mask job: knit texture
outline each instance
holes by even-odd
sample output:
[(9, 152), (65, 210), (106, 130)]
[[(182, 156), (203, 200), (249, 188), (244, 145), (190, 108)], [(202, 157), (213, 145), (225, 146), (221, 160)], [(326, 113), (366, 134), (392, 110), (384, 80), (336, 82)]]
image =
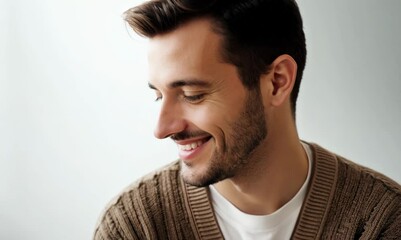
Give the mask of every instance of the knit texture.
[[(401, 239), (401, 186), (383, 175), (367, 168), (360, 166), (328, 151), (315, 144), (311, 144), (314, 157), (311, 178), (302, 208), (292, 235), (292, 239)], [(179, 173), (180, 167), (177, 161), (143, 178), (130, 186), (113, 200), (105, 210), (100, 219), (94, 234), (94, 239), (200, 239), (224, 239), (215, 217), (209, 195), (208, 188), (198, 188), (184, 183)]]

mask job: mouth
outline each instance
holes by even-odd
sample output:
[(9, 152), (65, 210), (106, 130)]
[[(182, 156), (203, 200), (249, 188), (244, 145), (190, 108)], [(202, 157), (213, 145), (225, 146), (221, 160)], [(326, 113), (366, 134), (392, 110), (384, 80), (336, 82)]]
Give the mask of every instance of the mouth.
[(176, 141), (177, 145), (179, 150), (184, 151), (192, 151), (198, 148), (208, 141), (209, 139), (210, 141), (211, 136), (209, 136), (201, 139), (191, 140), (180, 141)]

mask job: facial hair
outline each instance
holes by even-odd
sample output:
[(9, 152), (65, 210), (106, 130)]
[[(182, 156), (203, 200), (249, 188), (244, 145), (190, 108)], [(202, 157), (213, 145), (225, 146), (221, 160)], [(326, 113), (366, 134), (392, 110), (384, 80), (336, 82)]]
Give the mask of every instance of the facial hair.
[[(234, 177), (240, 170), (251, 164), (250, 160), (253, 152), (267, 136), (267, 130), (264, 112), (264, 107), (261, 98), (260, 89), (255, 89), (249, 91), (242, 110), (238, 118), (229, 124), (230, 132), (226, 135), (228, 136), (224, 141), (221, 149), (215, 149), (204, 172), (197, 174), (190, 174), (191, 165), (187, 164), (183, 167), (184, 162), (181, 160), (181, 175), (186, 183), (196, 186), (201, 187), (207, 186), (228, 178)], [(199, 131), (191, 133), (187, 132), (178, 133), (180, 138), (192, 136), (200, 136), (208, 133)]]

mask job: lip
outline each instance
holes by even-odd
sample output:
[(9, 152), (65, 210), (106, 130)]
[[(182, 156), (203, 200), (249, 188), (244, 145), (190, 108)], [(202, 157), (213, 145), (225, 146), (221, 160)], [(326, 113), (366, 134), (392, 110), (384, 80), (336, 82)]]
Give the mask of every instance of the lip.
[(184, 140), (175, 140), (174, 142), (179, 145), (184, 145), (199, 141), (203, 141), (204, 142), (208, 141), (211, 136), (207, 135), (203, 135), (205, 136), (201, 136), (194, 138), (192, 138)]
[(179, 147), (178, 150), (178, 154), (180, 159), (187, 162), (190, 161), (192, 161), (196, 156), (200, 154), (210, 140), (211, 138), (211, 136), (206, 136), (208, 137), (202, 137), (194, 139), (189, 139), (181, 141), (174, 141), (179, 145), (185, 145), (193, 143), (196, 143), (200, 141), (203, 143), (201, 145), (195, 148), (190, 150), (186, 150), (182, 149)]

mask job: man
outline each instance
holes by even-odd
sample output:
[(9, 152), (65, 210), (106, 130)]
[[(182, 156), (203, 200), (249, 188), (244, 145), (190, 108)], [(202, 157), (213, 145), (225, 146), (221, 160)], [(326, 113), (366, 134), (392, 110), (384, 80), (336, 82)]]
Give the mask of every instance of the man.
[(315, 144), (303, 142), (299, 139), (295, 124), (296, 101), (306, 58), (305, 40), (300, 13), (294, 0), (209, 0), (201, 1), (179, 0), (153, 0), (127, 11), (125, 19), (136, 32), (150, 39), (149, 59), (150, 73), (149, 87), (156, 92), (156, 99), (162, 105), (154, 135), (158, 138), (170, 138), (178, 144), (179, 160), (139, 180), (118, 196), (105, 211), (95, 231), (95, 239), (323, 239), (401, 239), (401, 188), (397, 183), (378, 173), (358, 165), (332, 153)]

